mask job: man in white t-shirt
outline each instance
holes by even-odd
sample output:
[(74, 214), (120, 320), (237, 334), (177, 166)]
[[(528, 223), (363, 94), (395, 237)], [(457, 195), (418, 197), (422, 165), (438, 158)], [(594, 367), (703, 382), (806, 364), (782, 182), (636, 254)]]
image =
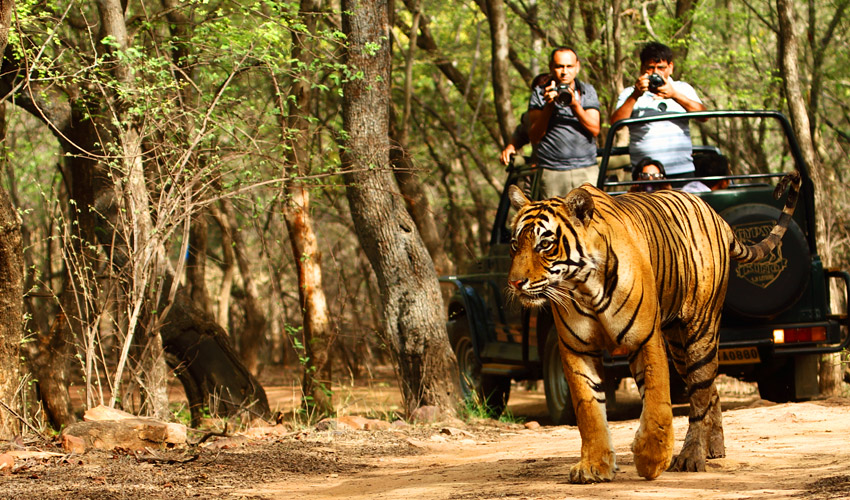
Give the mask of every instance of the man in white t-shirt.
[[(675, 81), (672, 77), (674, 67), (672, 50), (665, 45), (657, 42), (651, 42), (644, 47), (640, 53), (641, 65), (641, 73), (634, 85), (624, 90), (619, 96), (616, 109), (610, 117), (611, 123), (627, 118), (652, 116), (668, 113), (682, 113), (706, 110), (691, 84), (681, 81)], [(688, 119), (644, 123), (630, 126), (630, 142), (629, 149), (632, 165), (636, 164), (644, 158), (649, 157), (662, 162), (666, 167), (667, 177), (672, 179), (692, 177), (694, 170), (692, 155), (692, 145)]]

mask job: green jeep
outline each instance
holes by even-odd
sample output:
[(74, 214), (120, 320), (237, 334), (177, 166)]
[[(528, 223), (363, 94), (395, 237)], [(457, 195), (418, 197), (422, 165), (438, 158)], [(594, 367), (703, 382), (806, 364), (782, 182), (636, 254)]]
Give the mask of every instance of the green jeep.
[[(847, 305), (850, 276), (845, 270), (824, 269), (816, 246), (814, 187), (787, 118), (776, 111), (708, 111), (689, 114), (697, 178), (707, 184), (727, 179), (728, 187), (698, 194), (730, 224), (744, 243), (758, 242), (777, 220), (783, 201), (772, 198), (775, 182), (794, 168), (802, 174), (803, 184), (794, 217), (780, 246), (762, 262), (740, 265), (733, 261), (720, 332), (720, 372), (745, 381), (756, 381), (762, 398), (777, 402), (804, 400), (818, 395), (818, 355), (843, 350), (849, 342)], [(524, 309), (515, 301), (508, 301), (505, 292), (510, 261), (509, 249), (511, 212), (506, 189), (517, 182), (536, 196), (539, 191), (539, 175), (532, 168), (510, 166), (491, 233), (489, 253), (465, 274), (440, 278), (454, 289), (448, 302), (448, 334), (458, 359), (461, 385), (465, 395), (486, 403), (494, 414), (500, 414), (507, 403), (512, 380), (543, 380), (549, 413), (555, 424), (576, 424), (556, 342), (557, 336), (548, 307), (537, 310)], [(632, 181), (627, 147), (613, 147), (617, 131), (630, 124), (679, 118), (683, 115), (669, 114), (653, 117), (622, 120), (612, 125), (600, 154), (598, 187), (615, 196), (627, 191), (632, 185), (665, 181)], [(605, 381), (609, 404), (621, 380), (630, 376), (626, 356), (616, 352), (605, 354)], [(671, 366), (671, 395), (674, 402), (686, 402), (685, 384)], [(728, 162), (729, 175), (701, 176), (702, 167), (716, 161)], [(838, 313), (831, 308), (832, 295), (842, 286), (829, 287), (836, 280), (845, 284), (834, 302), (842, 303)]]

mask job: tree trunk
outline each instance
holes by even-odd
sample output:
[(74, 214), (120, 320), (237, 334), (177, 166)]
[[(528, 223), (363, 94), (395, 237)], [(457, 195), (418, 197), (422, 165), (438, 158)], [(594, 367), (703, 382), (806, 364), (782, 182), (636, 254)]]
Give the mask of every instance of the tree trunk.
[[(10, 411), (23, 415), (18, 392), (23, 389), (21, 375), (19, 348), (22, 336), (23, 288), (23, 253), (20, 229), (21, 221), (5, 190), (0, 186), (0, 400), (7, 408), (0, 408), (0, 440), (10, 440), (20, 433), (20, 422)], [(5, 7), (0, 3), (0, 9)]]
[(405, 70), (403, 100), (403, 111), (400, 122), (394, 107), (390, 106), (390, 136), (398, 145), (390, 149), (390, 158), (400, 190), (406, 201), (408, 211), (413, 219), (433, 261), (438, 274), (448, 274), (451, 270), (451, 263), (443, 245), (443, 239), (440, 234), (425, 190), (417, 175), (414, 165), (409, 155), (408, 142), (412, 115), (413, 71), (421, 14), (417, 4), (410, 7), (414, 9), (408, 48), (405, 57)]
[[(217, 323), (224, 328), (228, 325), (229, 309), (234, 276), (235, 262), (232, 235), (233, 230), (229, 220), (220, 207), (210, 207), (211, 214), (219, 226), (221, 234), (222, 263), (220, 267), (222, 272), (221, 285), (218, 291), (218, 299), (216, 303), (217, 312), (216, 317)], [(223, 199), (220, 203), (220, 205), (224, 203)]]
[(244, 412), (268, 420), (271, 415), (266, 394), (257, 380), (240, 362), (228, 339), (226, 332), (208, 315), (194, 306), (185, 291), (181, 290), (177, 294), (163, 323), (161, 334), (169, 363), (182, 383), (189, 403), (193, 426), (198, 426), (205, 409), (213, 415), (232, 416)]
[[(19, 403), (18, 390), (22, 388), (21, 370), (19, 348), (22, 339), (23, 289), (23, 254), (21, 230), (21, 220), (5, 189), (0, 185), (0, 401), (5, 407), (0, 409), (0, 441), (11, 440), (20, 433), (21, 423), (10, 411), (23, 415), (23, 409)], [(4, 51), (8, 38), (14, 2), (7, 0), (0, 0), (0, 54)], [(5, 143), (5, 135), (0, 138)]]
[[(454, 62), (439, 51), (436, 41), (430, 31), (427, 19), (423, 17), (420, 23), (420, 27), (416, 42), (418, 47), (426, 52), (433, 61), (436, 67), (452, 82), (455, 87), (464, 97), (469, 108), (477, 113), (477, 119), (480, 125), (484, 127), (496, 144), (500, 143), (501, 137), (495, 118), (487, 106), (478, 112), (478, 92), (467, 91), (470, 87), (470, 78), (459, 70)], [(419, 8), (413, 4), (414, 0), (404, 0), (405, 5), (414, 13)], [(401, 25), (401, 19), (396, 15), (396, 23), (409, 34), (410, 28)]]
[(490, 28), (491, 44), (491, 60), (492, 80), (496, 113), (502, 138), (502, 146), (508, 144), (515, 127), (515, 121), (511, 101), (510, 83), (511, 79), (509, 73), (510, 62), (508, 56), (509, 46), (507, 25), (504, 0), (486, 0), (486, 13)]
[(206, 287), (206, 256), (208, 244), (208, 225), (205, 210), (194, 215), (191, 222), (189, 246), (186, 264), (187, 282), (192, 300), (196, 306), (207, 314), (211, 312), (208, 293)]
[[(259, 303), (259, 295), (250, 265), (250, 258), (247, 254), (246, 246), (239, 231), (233, 231), (228, 235), (232, 242), (233, 253), (242, 279), (245, 296), (244, 305), (245, 320), (244, 329), (239, 336), (239, 352), (244, 365), (252, 374), (257, 375), (260, 369), (260, 360), (259, 355), (262, 345), (267, 322), (266, 316)], [(236, 225), (236, 213), (230, 200), (225, 198), (221, 202), (221, 208), (231, 227)]]
[[(690, 41), (693, 24), (693, 19), (699, 0), (677, 0), (675, 7), (675, 17), (682, 24), (674, 35), (674, 40), (679, 40)], [(676, 44), (674, 50), (674, 59), (676, 62), (677, 73), (680, 74), (685, 67), (687, 59), (689, 46), (687, 42), (683, 44)]]
[[(451, 273), (452, 264), (444, 247), (444, 240), (437, 226), (431, 206), (426, 194), (424, 187), (416, 174), (417, 170), (410, 158), (405, 141), (399, 140), (398, 146), (390, 149), (390, 159), (400, 191), (405, 200), (407, 209), (413, 219), (427, 249), (434, 263), (436, 272), (440, 275)], [(397, 126), (390, 126), (390, 137), (397, 137)]]
[[(122, 220), (120, 207), (147, 206), (143, 172), (131, 159), (140, 158), (139, 139), (131, 134), (116, 140), (116, 129), (109, 124), (110, 120), (96, 121), (104, 109), (120, 110), (120, 100), (110, 107), (93, 94), (74, 87), (42, 86), (37, 80), (28, 81), (26, 87), (18, 89), (16, 75), (26, 72), (23, 61), (8, 55), (3, 62), (4, 71), (0, 75), (0, 93), (13, 95), (16, 104), (47, 124), (62, 145), (66, 167), (63, 171), (71, 203), (68, 232), (75, 247), (66, 249), (77, 261), (67, 265), (68, 282), (60, 299), (66, 317), (58, 316), (50, 332), (39, 332), (35, 344), (42, 347), (35, 365), (42, 371), (34, 373), (51, 419), (58, 428), (73, 421), (68, 392), (69, 382), (68, 371), (69, 347), (83, 341), (81, 325), (98, 328), (92, 320), (99, 301), (93, 293), (83, 296), (78, 291), (96, 288), (89, 283), (71, 282), (71, 279), (94, 280), (93, 273), (101, 271), (94, 247), (98, 242), (105, 255), (113, 256), (116, 269), (129, 270), (129, 250), (144, 248), (144, 242), (136, 239), (149, 211), (128, 209)], [(198, 337), (187, 342), (189, 357), (181, 361), (185, 364), (193, 363), (210, 399), (224, 392), (243, 394), (255, 401), (254, 405), (267, 406), (262, 388), (251, 380), (258, 390), (231, 390), (241, 377), (228, 378), (203, 375), (206, 364), (197, 362)], [(124, 164), (127, 176), (126, 190), (116, 189), (115, 175), (95, 159), (112, 155), (103, 151), (109, 143), (123, 148), (125, 158), (131, 165)], [(183, 304), (164, 318), (166, 328), (180, 321), (184, 330), (191, 330), (194, 318), (204, 323), (195, 326), (196, 331), (207, 329), (203, 314), (191, 309), (191, 304)], [(138, 376), (163, 381), (165, 362), (161, 347), (153, 345), (160, 354), (144, 355), (152, 364), (137, 366)], [(124, 14), (121, 6), (106, 0), (100, 5), (108, 15), (101, 26), (120, 31), (117, 19)], [(160, 266), (158, 275), (148, 276), (159, 284), (172, 282), (173, 276)], [(230, 357), (228, 372), (247, 372), (236, 357)], [(148, 300), (143, 306), (165, 311), (164, 304)], [(116, 68), (115, 79), (132, 76), (123, 68)], [(152, 338), (160, 339), (156, 329), (151, 327), (142, 334), (152, 333)], [(149, 403), (155, 398), (161, 401), (158, 394), (147, 394)], [(140, 324), (144, 324), (150, 314), (140, 314)], [(102, 211), (93, 209), (96, 199)], [(149, 384), (145, 386), (156, 388), (160, 383)], [(174, 346), (165, 346), (169, 352)]]
[(389, 165), (388, 117), (389, 93), (388, 88), (390, 61), (388, 48), (389, 32), (386, 0), (342, 0), (343, 30), (347, 37), (346, 64), (353, 70), (362, 71), (362, 78), (349, 80), (344, 84), (343, 123), (347, 136), (342, 155), (346, 192), (358, 238), (377, 276), (382, 300), (384, 325), (388, 343), (398, 364), (405, 408), (408, 414), (421, 405), (434, 405), (453, 413), (459, 400), (455, 358), (448, 343), (442, 311), (442, 302), (433, 264), (394, 184)]
[[(328, 306), (322, 283), (321, 255), (311, 213), (310, 185), (297, 178), (306, 176), (311, 172), (308, 146), (311, 132), (309, 117), (313, 98), (310, 83), (313, 79), (308, 70), (301, 69), (299, 76), (293, 79), (289, 95), (295, 99), (287, 107), (284, 101), (286, 97), (278, 88), (277, 96), (281, 113), (282, 136), (288, 145), (286, 158), (294, 171), (287, 175), (284, 215), (298, 275), (299, 294), (302, 316), (303, 353), (302, 390), (302, 406), (310, 416), (330, 415), (335, 412), (332, 399), (331, 358), (331, 349), (333, 342), (333, 333)], [(301, 68), (310, 68), (313, 62), (313, 38), (317, 25), (316, 14), (321, 6), (321, 0), (301, 0), (300, 15), (307, 29), (308, 34), (294, 33), (292, 58), (298, 61)]]
[[(828, 246), (825, 237), (825, 223), (823, 217), (829, 210), (824, 198), (825, 188), (822, 178), (822, 166), (817, 154), (812, 137), (809, 117), (802, 87), (798, 56), (799, 47), (793, 0), (777, 0), (777, 12), (779, 20), (779, 45), (780, 65), (786, 99), (788, 103), (792, 125), (804, 159), (809, 168), (815, 195), (815, 204), (818, 208), (817, 229), (817, 246), (823, 252), (828, 252)], [(843, 376), (839, 354), (823, 355), (820, 364), (820, 377), (819, 381), (821, 393), (827, 395), (837, 393)], [(828, 253), (821, 256), (828, 266), (831, 257)]]

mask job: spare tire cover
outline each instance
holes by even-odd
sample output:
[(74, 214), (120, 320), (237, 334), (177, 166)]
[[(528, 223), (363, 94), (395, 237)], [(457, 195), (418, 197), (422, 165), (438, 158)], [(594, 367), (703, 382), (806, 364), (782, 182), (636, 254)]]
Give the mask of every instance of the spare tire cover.
[[(745, 317), (772, 317), (788, 309), (798, 300), (805, 290), (809, 280), (811, 259), (806, 239), (799, 225), (792, 219), (783, 238), (777, 247), (761, 261), (743, 264), (732, 259), (727, 295), (725, 303), (726, 311)], [(724, 210), (720, 215), (728, 222), (740, 242), (749, 245), (757, 243), (768, 235), (781, 214), (781, 210), (772, 206), (761, 204), (745, 204)]]

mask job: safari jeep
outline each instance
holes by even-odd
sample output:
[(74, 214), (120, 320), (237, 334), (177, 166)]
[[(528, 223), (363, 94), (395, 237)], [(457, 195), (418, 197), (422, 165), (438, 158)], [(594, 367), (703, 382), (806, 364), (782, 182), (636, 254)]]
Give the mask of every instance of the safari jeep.
[[(777, 220), (783, 201), (772, 198), (775, 184), (784, 174), (796, 168), (804, 179), (794, 218), (780, 246), (764, 260), (742, 266), (733, 261), (720, 332), (720, 372), (747, 381), (756, 381), (762, 398), (777, 402), (808, 399), (818, 394), (818, 355), (842, 350), (848, 343), (847, 293), (850, 288), (850, 274), (842, 270), (824, 268), (816, 246), (814, 188), (787, 118), (776, 111), (708, 111), (689, 114), (697, 177), (708, 184), (721, 179), (729, 181), (728, 187), (698, 194), (732, 226), (741, 240), (747, 243), (758, 242)], [(518, 183), (536, 197), (539, 192), (539, 174), (530, 168), (510, 166), (491, 232), (489, 253), (465, 274), (440, 278), (453, 290), (447, 305), (449, 337), (458, 359), (461, 386), (465, 394), (486, 403), (494, 414), (502, 413), (510, 395), (511, 381), (543, 379), (549, 415), (556, 424), (576, 423), (556, 343), (557, 336), (549, 309), (529, 310), (506, 298), (511, 218), (507, 187)], [(659, 181), (631, 181), (628, 148), (612, 148), (617, 130), (630, 124), (667, 119), (678, 115), (664, 115), (648, 118), (632, 118), (615, 123), (609, 131), (600, 158), (599, 187), (614, 196), (627, 192), (632, 185)], [(605, 382), (609, 402), (623, 377), (629, 377), (628, 362), (620, 352), (605, 353)], [(728, 161), (729, 175), (702, 177), (700, 167), (714, 161)], [(671, 368), (671, 393), (674, 402), (685, 402), (684, 382)], [(838, 311), (831, 307), (832, 301), (841, 304)]]

